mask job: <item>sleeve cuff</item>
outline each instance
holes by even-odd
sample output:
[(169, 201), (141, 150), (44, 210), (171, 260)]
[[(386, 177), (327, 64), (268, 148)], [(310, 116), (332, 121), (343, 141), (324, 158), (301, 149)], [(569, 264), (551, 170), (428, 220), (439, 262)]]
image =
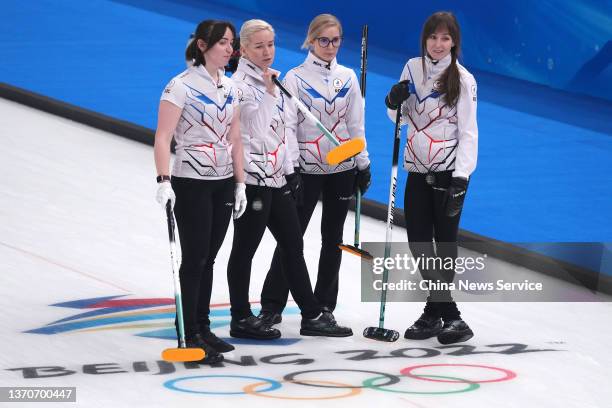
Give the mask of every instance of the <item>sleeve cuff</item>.
[(171, 103), (181, 109), (185, 106), (183, 105), (181, 105), (179, 101), (178, 102), (175, 98), (165, 95), (159, 100), (161, 101), (166, 101)]
[(363, 170), (370, 166), (370, 162), (369, 158), (365, 158), (357, 156), (356, 159), (356, 164), (359, 171)]
[(469, 180), (470, 174), (460, 171), (455, 170), (452, 174), (452, 177), (461, 177)]
[(292, 162), (290, 159), (286, 159), (283, 165), (285, 175), (289, 175), (294, 173), (294, 167)]

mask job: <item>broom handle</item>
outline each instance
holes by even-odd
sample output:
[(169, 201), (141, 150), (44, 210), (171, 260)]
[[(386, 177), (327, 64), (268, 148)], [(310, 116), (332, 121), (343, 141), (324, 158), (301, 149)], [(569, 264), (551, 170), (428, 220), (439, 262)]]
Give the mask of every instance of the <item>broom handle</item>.
[[(392, 229), (394, 214), (395, 201), (397, 181), (398, 163), (400, 140), (400, 135), (401, 107), (398, 107), (396, 115), (393, 153), (391, 177), (386, 228), (386, 235), (384, 255), (385, 261), (390, 255), (392, 236)], [(383, 274), (383, 289), (381, 295), (381, 299), (379, 321), (379, 327), (384, 328), (384, 318), (386, 302), (386, 284), (388, 281), (388, 270), (385, 266)]]

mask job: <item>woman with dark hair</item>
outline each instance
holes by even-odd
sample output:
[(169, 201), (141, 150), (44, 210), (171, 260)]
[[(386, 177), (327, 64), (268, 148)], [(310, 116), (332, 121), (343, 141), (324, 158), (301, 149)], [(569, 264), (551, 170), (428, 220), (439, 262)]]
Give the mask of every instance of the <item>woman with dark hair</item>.
[[(341, 258), (342, 254), (338, 246), (343, 240), (343, 229), (350, 201), (358, 187), (364, 195), (370, 184), (370, 161), (366, 149), (355, 157), (335, 165), (328, 164), (324, 158), (334, 145), (326, 139), (312, 122), (308, 120), (289, 103), (286, 107), (286, 128), (290, 137), (297, 140), (299, 149), (295, 149), (292, 156), (293, 164), (300, 173), (303, 184), (303, 192), (298, 198), (298, 207), (302, 234), (305, 232), (320, 196), (322, 201), (321, 242), (317, 279), (314, 294), (331, 320), (337, 303)], [(304, 62), (288, 72), (284, 79), (285, 87), (305, 104), (310, 110), (334, 135), (341, 142), (360, 137), (365, 137), (364, 122), (364, 107), (358, 81), (354, 71), (338, 63), (336, 57), (342, 43), (342, 27), (340, 21), (332, 14), (320, 14), (311, 21), (306, 38), (302, 46), (309, 51)], [(277, 246), (261, 295), (262, 310), (261, 318), (272, 324), (279, 323), (288, 297), (288, 286), (283, 276), (280, 250)]]
[[(206, 20), (198, 25), (194, 38), (187, 50), (187, 60), (193, 61), (193, 65), (170, 81), (163, 91), (160, 102), (154, 150), (158, 186), (157, 200), (164, 208), (169, 200), (176, 216), (182, 254), (182, 261), (179, 272), (182, 292), (183, 309), (187, 347), (200, 347), (207, 353), (203, 363), (214, 363), (223, 360), (222, 352), (232, 351), (234, 347), (218, 338), (210, 331), (209, 308), (213, 278), (213, 265), (226, 233), (233, 210), (234, 218), (240, 217), (246, 208), (246, 200), (240, 131), (240, 113), (233, 81), (224, 75), (224, 70), (233, 52), (232, 43), (235, 37), (235, 28), (229, 22)], [(170, 174), (170, 146), (173, 135), (176, 142), (176, 157)]]
[(294, 169), (288, 146), (296, 142), (286, 133), (284, 111), (288, 103), (279, 92), (272, 80), (272, 75), (279, 76), (279, 72), (272, 69), (275, 53), (275, 35), (272, 26), (263, 20), (253, 19), (245, 22), (240, 30), (241, 56), (236, 73), (232, 77), (237, 87), (241, 110), (241, 127), (244, 150), (244, 167), (249, 205), (243, 217), (235, 221), (233, 243), (227, 271), (232, 315), (230, 335), (237, 338), (276, 339), (282, 334), (265, 321), (253, 315), (249, 304), (249, 289), (252, 261), (266, 228), (270, 230), (279, 247), (284, 277), (302, 314), (300, 334), (311, 336), (343, 337), (352, 335), (351, 329), (339, 325), (328, 313), (323, 312), (313, 293), (303, 252), (303, 241), (295, 198), (301, 188), (299, 175)]
[[(397, 108), (401, 109), (402, 122), (410, 126), (404, 153), (404, 168), (409, 174), (406, 186), (404, 207), (409, 245), (413, 256), (423, 259), (421, 271), (422, 279), (443, 284), (434, 285), (428, 296), (424, 311), (420, 318), (406, 330), (404, 337), (408, 339), (424, 339), (436, 336), (441, 343), (447, 344), (465, 341), (473, 336), (473, 332), (463, 320), (449, 290), (444, 290), (445, 285), (453, 281), (455, 273), (454, 262), (457, 257), (457, 238), (460, 216), (470, 176), (476, 167), (478, 144), (478, 133), (476, 117), (476, 80), (457, 60), (460, 53), (461, 38), (459, 25), (454, 15), (448, 12), (436, 12), (425, 21), (421, 36), (421, 57), (411, 59), (406, 63), (399, 82), (392, 87), (385, 100), (390, 118), (395, 121)], [(428, 259), (449, 259), (453, 260), (452, 264), (445, 262), (424, 262)], [(452, 265), (447, 268), (432, 268), (432, 264)]]

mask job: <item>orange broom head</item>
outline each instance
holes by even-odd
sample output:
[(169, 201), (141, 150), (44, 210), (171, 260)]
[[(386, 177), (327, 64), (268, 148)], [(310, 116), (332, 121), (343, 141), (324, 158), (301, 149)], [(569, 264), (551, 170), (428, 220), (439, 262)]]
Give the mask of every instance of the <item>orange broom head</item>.
[(201, 360), (205, 358), (205, 353), (203, 349), (199, 348), (170, 348), (164, 350), (161, 355), (163, 360), (170, 362), (180, 362), (197, 361)]
[(365, 140), (362, 136), (348, 141), (341, 144), (333, 149), (327, 154), (326, 159), (329, 164), (334, 165), (338, 164), (358, 154), (365, 149)]
[(351, 245), (341, 244), (339, 244), (339, 248), (342, 250), (352, 254), (358, 256), (367, 261), (372, 261), (373, 257), (370, 253), (366, 251)]

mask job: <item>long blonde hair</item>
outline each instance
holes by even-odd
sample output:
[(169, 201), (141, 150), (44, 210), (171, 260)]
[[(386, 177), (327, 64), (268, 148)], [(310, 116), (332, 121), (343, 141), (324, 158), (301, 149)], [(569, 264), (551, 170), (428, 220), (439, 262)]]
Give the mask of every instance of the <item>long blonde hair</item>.
[(310, 43), (318, 37), (325, 29), (330, 27), (337, 26), (339, 30), (341, 37), (342, 35), (342, 26), (340, 22), (334, 15), (328, 14), (320, 14), (314, 18), (311, 22), (309, 26), (307, 35), (301, 47), (303, 49), (310, 49)]

